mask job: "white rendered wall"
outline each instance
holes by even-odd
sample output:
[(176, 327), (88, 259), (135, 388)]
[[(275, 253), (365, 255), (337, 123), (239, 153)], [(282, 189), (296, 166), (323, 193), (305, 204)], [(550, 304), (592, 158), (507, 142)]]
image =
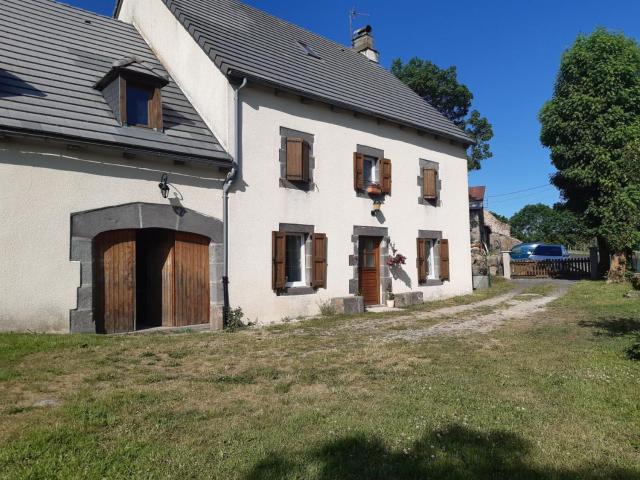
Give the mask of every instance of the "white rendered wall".
[(226, 150), (232, 153), (233, 135), (230, 115), (233, 111), (233, 91), (227, 79), (193, 39), (161, 0), (123, 0), (118, 19), (133, 24), (140, 33), (186, 96)]
[[(242, 91), (242, 132), (243, 164), (239, 190), (232, 193), (230, 203), (230, 257), (231, 303), (242, 307), (251, 320), (265, 323), (317, 313), (319, 303), (333, 297), (348, 296), (349, 279), (354, 275), (348, 260), (354, 249), (351, 240), (354, 226), (388, 227), (390, 239), (408, 260), (403, 269), (409, 280), (393, 279), (393, 292), (422, 291), (426, 300), (472, 292), (469, 228), (467, 166), (464, 148), (388, 124), (378, 124), (375, 120), (332, 111), (325, 105), (304, 103), (292, 96), (276, 95), (268, 89), (247, 88)], [(328, 288), (311, 295), (277, 296), (271, 289), (271, 231), (278, 229), (280, 223), (314, 224), (316, 232), (326, 233), (328, 237)], [(358, 144), (384, 150), (385, 157), (391, 159), (393, 190), (381, 208), (386, 220), (382, 223), (370, 215), (372, 200), (357, 197), (353, 187), (353, 154)], [(305, 192), (279, 187), (280, 166), (279, 162), (280, 126), (315, 135), (313, 153), (315, 159), (314, 179), (317, 191)], [(418, 230), (440, 230), (450, 243), (450, 280), (441, 286), (421, 286), (417, 284), (416, 254)], [(421, 193), (416, 179), (420, 173), (420, 158), (439, 162), (439, 177), (442, 182), (440, 206), (420, 205), (417, 200)]]
[[(207, 215), (221, 219), (221, 174), (214, 168), (174, 166), (171, 161), (156, 161), (135, 159), (125, 160), (113, 153), (72, 152), (46, 143), (22, 144), (12, 141), (0, 143), (0, 218), (4, 219), (0, 234), (0, 330), (25, 330), (67, 332), (69, 328), (69, 310), (76, 308), (76, 290), (80, 283), (80, 263), (70, 261), (70, 221), (72, 213), (133, 202), (181, 205)], [(176, 198), (176, 189), (172, 190), (169, 199), (162, 199), (158, 186), (162, 172), (168, 172), (170, 181), (181, 194), (182, 200)]]

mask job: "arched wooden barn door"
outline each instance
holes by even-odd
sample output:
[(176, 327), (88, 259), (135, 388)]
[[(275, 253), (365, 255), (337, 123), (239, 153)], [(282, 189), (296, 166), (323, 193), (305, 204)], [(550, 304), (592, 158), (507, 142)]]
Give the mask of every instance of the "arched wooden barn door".
[(209, 238), (196, 234), (160, 229), (138, 230), (120, 230), (101, 233), (94, 238), (95, 270), (95, 307), (96, 329), (98, 333), (118, 333), (156, 326), (185, 326), (209, 323), (210, 299)]

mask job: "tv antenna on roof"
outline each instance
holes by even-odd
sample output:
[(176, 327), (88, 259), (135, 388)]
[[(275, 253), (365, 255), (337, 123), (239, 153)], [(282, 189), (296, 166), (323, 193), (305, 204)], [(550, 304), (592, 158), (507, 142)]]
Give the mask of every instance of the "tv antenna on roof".
[(356, 17), (361, 16), (370, 16), (368, 13), (360, 12), (355, 9), (355, 7), (353, 7), (349, 12), (348, 17), (349, 15), (349, 41), (351, 42), (353, 39), (353, 21)]

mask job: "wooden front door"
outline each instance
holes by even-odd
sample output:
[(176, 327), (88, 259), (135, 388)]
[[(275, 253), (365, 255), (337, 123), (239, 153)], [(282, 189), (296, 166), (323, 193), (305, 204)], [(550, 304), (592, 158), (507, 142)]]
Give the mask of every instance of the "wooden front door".
[(176, 232), (174, 257), (175, 271), (175, 326), (182, 326), (203, 324), (209, 322), (209, 307), (210, 303), (209, 296), (209, 239), (199, 235), (181, 232)]
[(359, 252), (358, 259), (360, 292), (364, 299), (365, 305), (376, 305), (380, 304), (380, 247), (381, 237), (359, 237)]
[(95, 264), (95, 281), (96, 331), (100, 333), (117, 333), (133, 331), (136, 325), (136, 230), (116, 230), (99, 234), (94, 240)]

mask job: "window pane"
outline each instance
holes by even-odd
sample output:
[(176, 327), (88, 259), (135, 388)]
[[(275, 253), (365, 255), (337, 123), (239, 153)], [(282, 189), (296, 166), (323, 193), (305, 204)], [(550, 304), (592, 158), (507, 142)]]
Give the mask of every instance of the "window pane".
[(375, 243), (373, 239), (369, 238), (366, 241), (365, 245), (365, 249), (369, 252), (373, 252), (375, 248)]
[(297, 235), (286, 235), (286, 256), (285, 260), (286, 270), (286, 281), (290, 283), (303, 281), (302, 280), (302, 236)]
[(373, 161), (365, 158), (364, 163), (364, 179), (365, 183), (372, 183), (373, 181), (373, 169), (374, 171)]
[(365, 267), (371, 268), (375, 267), (375, 257), (374, 253), (366, 253), (365, 256)]
[(439, 246), (437, 240), (430, 240), (430, 248), (431, 256), (430, 254), (431, 264), (431, 273), (429, 278), (434, 279), (438, 279), (440, 274), (439, 270), (440, 266)]
[(433, 267), (432, 263), (433, 261), (431, 253), (432, 249), (432, 243), (431, 241), (427, 241), (426, 243), (425, 241), (425, 248), (426, 250), (425, 255), (427, 272), (427, 276), (431, 278), (433, 271)]
[(535, 255), (548, 256), (561, 256), (562, 254), (561, 248), (558, 246), (547, 246), (541, 245), (536, 248), (534, 252)]
[(151, 90), (138, 87), (134, 85), (127, 84), (127, 94), (126, 98), (127, 102), (127, 123), (130, 125), (148, 125), (149, 121), (149, 102), (151, 99), (152, 94)]

